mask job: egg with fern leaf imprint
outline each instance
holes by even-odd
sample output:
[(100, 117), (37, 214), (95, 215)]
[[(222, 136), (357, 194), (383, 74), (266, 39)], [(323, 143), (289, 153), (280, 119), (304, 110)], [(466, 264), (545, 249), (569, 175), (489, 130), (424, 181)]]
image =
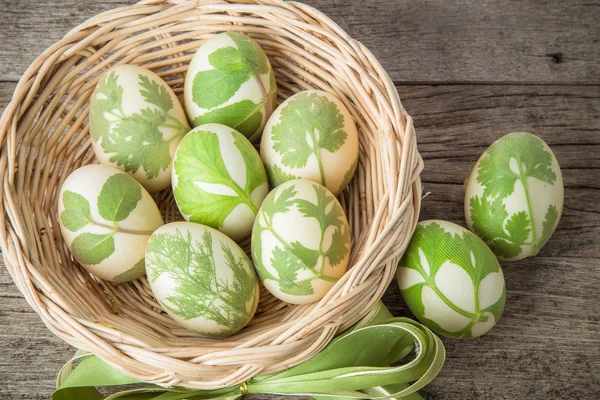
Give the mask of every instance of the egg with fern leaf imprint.
[(208, 337), (227, 337), (239, 331), (252, 319), (258, 306), (259, 294), (258, 282), (251, 261), (242, 249), (231, 239), (217, 230), (200, 224), (187, 222), (174, 222), (165, 225), (154, 232), (147, 245), (145, 258), (147, 278), (154, 295), (161, 306), (179, 325)]
[(464, 209), (468, 227), (484, 241), (501, 260), (518, 260), (531, 256), (535, 256), (548, 241), (556, 229), (563, 211), (564, 195), (563, 180), (559, 164), (553, 152), (543, 140), (533, 134), (525, 132), (516, 132), (507, 135), (494, 142), (483, 154), (477, 163), (465, 185), (465, 196)]
[(276, 109), (265, 127), (261, 141), (261, 156), (268, 174), (270, 183), (274, 187), (293, 179), (309, 179), (324, 186), (335, 195), (340, 194), (350, 182), (357, 168), (359, 147), (357, 129), (352, 116), (341, 100), (329, 93), (316, 90), (311, 90), (298, 93), (289, 98)]
[(101, 164), (117, 168), (129, 174), (137, 180), (150, 192), (158, 191), (166, 188), (170, 185), (173, 156), (179, 142), (190, 129), (186, 116), (178, 99), (167, 83), (150, 70), (138, 66), (123, 64), (109, 69), (100, 79), (90, 98), (90, 123), (89, 127), (95, 154)]
[(308, 304), (322, 299), (347, 270), (350, 256), (350, 233), (347, 218), (342, 207), (333, 194), (320, 184), (305, 179), (288, 181), (274, 189), (265, 199), (257, 215), (252, 232), (252, 257), (258, 274), (266, 289), (279, 299), (292, 304)]

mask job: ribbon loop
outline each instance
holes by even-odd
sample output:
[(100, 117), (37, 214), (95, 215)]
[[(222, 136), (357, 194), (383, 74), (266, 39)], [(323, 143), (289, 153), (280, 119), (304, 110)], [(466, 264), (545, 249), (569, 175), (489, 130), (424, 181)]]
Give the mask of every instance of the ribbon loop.
[[(394, 318), (380, 301), (373, 310), (353, 327), (337, 337), (317, 355), (301, 364), (281, 372), (255, 377), (239, 386), (211, 391), (190, 390), (179, 388), (165, 388), (137, 381), (121, 373), (93, 355), (75, 355), (82, 360), (76, 368), (72, 368), (73, 359), (60, 372), (53, 400), (88, 399), (92, 400), (137, 399), (172, 400), (185, 399), (222, 400), (235, 400), (246, 394), (302, 395), (327, 400), (350, 399), (421, 399), (417, 391), (427, 385), (439, 372), (445, 360), (445, 349), (440, 339), (426, 327), (408, 318)], [(104, 399), (94, 387), (119, 385), (138, 384), (145, 386), (135, 389), (121, 392)], [(411, 361), (401, 362), (412, 352), (417, 353)]]

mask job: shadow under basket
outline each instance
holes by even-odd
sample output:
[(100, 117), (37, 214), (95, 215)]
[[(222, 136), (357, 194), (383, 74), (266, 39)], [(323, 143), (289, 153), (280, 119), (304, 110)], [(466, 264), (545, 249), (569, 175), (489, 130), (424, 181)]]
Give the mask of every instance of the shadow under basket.
[[(254, 376), (286, 369), (307, 360), (326, 346), (335, 335), (350, 327), (381, 298), (392, 279), (398, 262), (416, 226), (420, 209), (422, 160), (418, 152), (412, 121), (402, 106), (392, 81), (371, 53), (320, 12), (306, 5), (275, 0), (235, 0), (165, 1), (151, 0), (99, 14), (80, 25), (38, 57), (23, 75), (0, 123), (1, 156), (0, 173), (2, 197), (0, 227), (1, 246), (6, 266), (19, 290), (51, 331), (71, 345), (93, 353), (130, 376), (153, 384), (212, 390), (238, 384)], [(89, 98), (103, 72), (111, 66), (126, 63), (140, 65), (155, 71), (181, 96), (187, 66), (197, 48), (210, 37), (224, 31), (245, 32), (264, 48), (275, 70), (280, 102), (299, 91), (318, 88), (338, 96), (354, 116), (359, 130), (360, 152), (357, 173), (340, 198), (349, 220), (352, 239), (350, 269), (320, 302), (297, 307), (279, 301), (262, 288), (257, 314), (250, 324), (235, 336), (220, 340), (203, 338), (178, 326), (158, 305), (145, 278), (118, 286), (91, 276), (73, 260), (62, 239), (57, 218), (58, 191), (67, 176), (77, 168), (95, 161), (87, 125)], [(167, 223), (181, 218), (169, 189), (154, 195)], [(248, 251), (249, 241), (240, 244)]]

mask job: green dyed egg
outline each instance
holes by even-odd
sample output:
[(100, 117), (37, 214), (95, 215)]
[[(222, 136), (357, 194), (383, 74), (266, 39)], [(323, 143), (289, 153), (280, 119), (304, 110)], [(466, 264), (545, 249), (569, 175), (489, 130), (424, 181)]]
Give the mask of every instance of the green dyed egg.
[(491, 251), (477, 236), (466, 229), (450, 222), (438, 220), (419, 222), (408, 247), (398, 265), (397, 278), (403, 298), (411, 311), (419, 321), (439, 334), (454, 338), (467, 339), (481, 336), (490, 330), (498, 321), (503, 311), (505, 302), (505, 280), (497, 259)]
[(258, 273), (266, 289), (279, 299), (292, 304), (306, 304), (321, 300), (345, 272), (348, 266), (350, 251), (350, 234), (346, 216), (339, 202), (325, 187), (308, 180), (293, 180), (280, 185), (267, 196), (260, 209), (252, 231), (252, 257)]
[(276, 105), (277, 89), (273, 70), (267, 56), (259, 45), (249, 37), (241, 33), (227, 32), (215, 36), (205, 42), (196, 52), (190, 63), (185, 80), (184, 93), (184, 101), (187, 114), (194, 126), (210, 123), (221, 123), (236, 129), (252, 141), (258, 140), (266, 122)]
[(232, 240), (217, 230), (198, 224), (186, 222), (176, 222), (165, 225), (152, 234), (146, 249), (146, 270), (149, 283), (155, 297), (164, 309), (177, 323), (188, 329), (209, 337), (227, 337), (239, 331), (249, 322), (256, 312), (259, 298), (258, 282), (250, 260), (241, 248)]
[(555, 231), (563, 211), (564, 191), (562, 175), (557, 159), (546, 143), (536, 136), (525, 132), (515, 132), (500, 138), (485, 151), (474, 168), (466, 184), (465, 191), (465, 214), (468, 227), (482, 239), (501, 260), (517, 260), (536, 255), (547, 242)]
[(115, 167), (128, 173), (141, 183), (150, 193), (167, 188), (170, 184), (172, 161), (172, 157), (180, 140), (190, 129), (184, 111), (177, 98), (166, 82), (149, 70), (133, 65), (118, 65), (106, 72), (90, 97), (90, 131), (96, 157), (101, 164)]
[(196, 127), (185, 136), (176, 151), (172, 178), (175, 200), (181, 212), (186, 220), (203, 224), (220, 230), (233, 239), (239, 241), (250, 236), (253, 223), (259, 208), (268, 191), (268, 185), (266, 173), (258, 152), (244, 136), (233, 129), (221, 124), (207, 124)]
[(163, 224), (161, 213), (150, 195), (137, 181), (127, 174), (115, 168), (95, 164), (82, 167), (71, 173), (62, 185), (58, 199), (58, 208), (59, 222), (63, 237), (74, 258), (87, 270), (102, 279), (117, 282), (125, 282), (140, 278), (144, 273), (144, 257), (146, 244), (152, 232)]
[(311, 90), (299, 93), (289, 98), (277, 108), (265, 126), (261, 142), (261, 156), (267, 169), (272, 186), (276, 186), (292, 179), (307, 179), (320, 183), (336, 195), (342, 192), (352, 178), (357, 167), (358, 155), (358, 136), (356, 126), (351, 114), (340, 100), (327, 92)]

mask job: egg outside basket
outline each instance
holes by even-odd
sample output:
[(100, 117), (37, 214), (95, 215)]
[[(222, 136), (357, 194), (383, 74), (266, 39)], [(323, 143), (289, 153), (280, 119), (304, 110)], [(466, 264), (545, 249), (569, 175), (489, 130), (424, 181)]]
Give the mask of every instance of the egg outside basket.
[[(2, 197), (0, 227), (1, 245), (6, 266), (19, 290), (51, 331), (71, 345), (93, 353), (134, 378), (164, 386), (212, 389), (236, 385), (256, 375), (282, 370), (305, 361), (325, 347), (333, 337), (365, 315), (386, 290), (417, 223), (421, 197), (420, 174), (422, 167), (411, 119), (402, 106), (393, 83), (372, 54), (319, 11), (303, 4), (271, 0), (213, 0), (185, 1), (149, 0), (103, 13), (77, 27), (37, 58), (24, 74), (0, 122), (2, 150), (0, 173)], [(72, 260), (57, 226), (57, 194), (65, 178), (76, 168), (95, 161), (87, 126), (89, 98), (103, 71), (119, 63), (139, 64), (160, 74), (180, 96), (187, 66), (197, 48), (207, 39), (221, 31), (236, 31), (248, 33), (264, 48), (273, 65), (278, 84), (280, 101), (299, 91), (316, 88), (336, 94), (348, 108), (359, 126), (360, 158), (356, 175), (340, 199), (349, 219), (352, 236), (351, 268), (321, 302), (303, 306), (290, 306), (276, 299), (263, 289), (257, 315), (243, 331), (225, 340), (205, 339), (176, 325), (157, 305), (145, 278), (119, 286), (94, 278)], [(155, 196), (167, 222), (180, 218), (169, 189)]]

